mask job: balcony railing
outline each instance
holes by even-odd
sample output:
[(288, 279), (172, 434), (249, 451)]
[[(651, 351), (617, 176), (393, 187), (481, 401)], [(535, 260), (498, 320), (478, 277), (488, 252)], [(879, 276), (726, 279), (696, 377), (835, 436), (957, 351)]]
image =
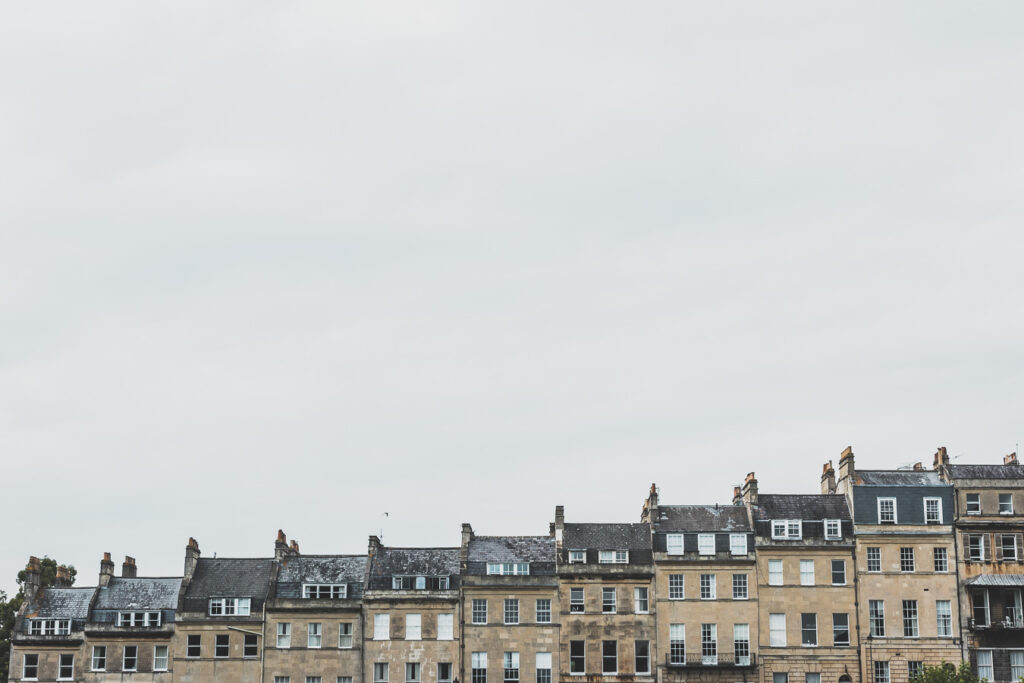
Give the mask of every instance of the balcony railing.
[(1024, 630), (1024, 617), (1008, 617), (1002, 620), (983, 623), (979, 622), (973, 618), (969, 620), (969, 628), (971, 631), (986, 630)]
[(756, 653), (751, 653), (749, 657), (737, 658), (731, 654), (719, 654), (714, 657), (705, 656), (701, 654), (688, 654), (684, 657), (674, 656), (670, 654), (666, 655), (666, 665), (670, 668), (698, 668), (702, 667), (733, 668), (756, 667)]

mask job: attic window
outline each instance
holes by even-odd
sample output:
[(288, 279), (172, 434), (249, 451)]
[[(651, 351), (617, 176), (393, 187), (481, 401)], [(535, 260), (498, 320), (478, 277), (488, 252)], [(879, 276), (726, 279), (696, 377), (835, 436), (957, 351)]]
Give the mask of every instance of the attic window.
[(393, 590), (449, 590), (449, 577), (445, 576), (431, 576), (417, 575), (415, 576), (393, 576), (392, 583)]
[(569, 551), (569, 563), (586, 563), (586, 554), (585, 550), (579, 549), (573, 549)]
[(675, 555), (680, 555), (684, 553), (684, 534), (666, 534), (666, 549), (668, 554)]
[(624, 564), (628, 562), (628, 551), (624, 550), (601, 550), (599, 553), (599, 563), (620, 563)]
[(827, 539), (832, 539), (832, 540), (841, 538), (841, 522), (837, 519), (827, 519), (824, 521), (825, 537)]
[(70, 632), (71, 624), (71, 620), (33, 619), (29, 623), (31, 635), (68, 635)]
[(896, 499), (891, 497), (885, 498), (877, 497), (878, 515), (878, 520), (879, 524), (893, 524), (897, 523), (896, 506)]
[(347, 584), (303, 584), (303, 597), (307, 599), (343, 599), (347, 597)]
[(773, 520), (772, 525), (772, 539), (783, 539), (798, 540), (802, 538), (802, 525), (801, 520)]
[(487, 563), (487, 575), (529, 575), (529, 563)]
[(118, 612), (117, 625), (123, 627), (159, 627), (161, 624), (161, 612)]
[(251, 598), (212, 598), (209, 602), (209, 616), (250, 616)]

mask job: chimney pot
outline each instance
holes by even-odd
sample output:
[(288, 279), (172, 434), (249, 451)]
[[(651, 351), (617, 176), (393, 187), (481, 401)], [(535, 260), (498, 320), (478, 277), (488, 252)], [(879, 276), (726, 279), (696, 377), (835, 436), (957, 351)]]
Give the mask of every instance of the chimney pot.
[(126, 555), (122, 567), (122, 577), (129, 578), (135, 578), (137, 575), (137, 566), (134, 558)]
[(924, 470), (923, 464), (920, 462), (916, 462), (913, 466), (913, 470), (919, 472)]
[(299, 545), (297, 541), (293, 539), (290, 543), (290, 549), (295, 555), (299, 554)]

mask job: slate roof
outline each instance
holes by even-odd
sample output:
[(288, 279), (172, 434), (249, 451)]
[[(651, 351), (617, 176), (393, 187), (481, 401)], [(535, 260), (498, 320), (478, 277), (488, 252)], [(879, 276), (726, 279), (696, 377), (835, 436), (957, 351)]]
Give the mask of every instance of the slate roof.
[(1024, 587), (1024, 575), (1020, 574), (984, 574), (973, 577), (965, 582), (966, 585), (988, 587), (1000, 587), (1019, 588)]
[(745, 505), (687, 505), (685, 506), (658, 506), (659, 516), (657, 523), (658, 532), (688, 531), (697, 532), (731, 531), (740, 532), (751, 530)]
[(265, 599), (268, 593), (272, 569), (273, 560), (268, 558), (249, 559), (223, 558), (200, 558), (197, 563), (192, 581), (187, 590), (186, 598), (239, 597), (247, 597), (259, 599)]
[(123, 610), (131, 609), (160, 610), (176, 608), (182, 578), (114, 578), (110, 579), (108, 586), (99, 588), (96, 609)]
[(371, 567), (371, 577), (383, 577), (409, 575), (444, 576), (458, 575), (460, 571), (459, 548), (404, 548), (382, 547), (373, 559)]
[(933, 471), (898, 470), (888, 471), (856, 470), (856, 484), (895, 486), (942, 486), (946, 485), (941, 479), (938, 473)]
[(89, 607), (96, 588), (92, 587), (84, 588), (61, 588), (47, 587), (39, 590), (33, 602), (28, 608), (26, 614), (30, 618), (45, 618), (83, 620), (88, 619)]
[(363, 583), (368, 556), (363, 555), (313, 556), (301, 556), (285, 558), (279, 573), (278, 582), (283, 583), (315, 583), (320, 584)]
[(955, 479), (1024, 479), (1024, 466), (1019, 465), (950, 465), (948, 469), (951, 477)]
[(556, 558), (555, 539), (549, 536), (476, 536), (468, 543), (469, 562), (547, 562), (554, 563)]
[(852, 520), (845, 495), (814, 494), (798, 495), (760, 494), (758, 498), (758, 506), (753, 508), (755, 520), (793, 519), (810, 520), (821, 519), (829, 519)]
[(650, 526), (643, 523), (564, 523), (564, 544), (565, 549), (583, 549), (606, 550), (620, 549), (635, 550), (651, 550), (652, 544)]

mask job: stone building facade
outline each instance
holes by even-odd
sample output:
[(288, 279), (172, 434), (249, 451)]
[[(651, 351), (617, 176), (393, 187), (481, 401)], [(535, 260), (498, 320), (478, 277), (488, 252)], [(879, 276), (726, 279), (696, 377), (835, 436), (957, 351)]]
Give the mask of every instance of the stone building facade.
[(72, 587), (69, 571), (60, 567), (54, 586), (40, 587), (40, 560), (30, 558), (13, 636), (9, 681), (300, 683), (679, 683), (907, 683), (918, 666), (966, 660), (993, 683), (1008, 683), (1024, 673), (1024, 469), (1012, 454), (1000, 465), (953, 465), (941, 448), (931, 469), (856, 470), (852, 450), (845, 450), (836, 469), (825, 465), (819, 495), (761, 494), (752, 472), (727, 505), (663, 505), (653, 484), (637, 522), (568, 522), (560, 505), (546, 535), (480, 537), (465, 523), (457, 547), (396, 548), (371, 535), (366, 554), (305, 555), (279, 531), (271, 555), (248, 558), (204, 558), (195, 539), (188, 539), (181, 577), (138, 577), (135, 560), (127, 556), (117, 577), (109, 553), (103, 556), (95, 587)]

